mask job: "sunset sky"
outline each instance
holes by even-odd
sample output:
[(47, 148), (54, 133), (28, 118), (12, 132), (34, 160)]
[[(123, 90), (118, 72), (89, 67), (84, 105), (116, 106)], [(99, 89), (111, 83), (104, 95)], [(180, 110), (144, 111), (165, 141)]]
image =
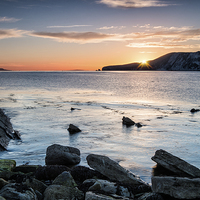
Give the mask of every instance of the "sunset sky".
[(0, 68), (25, 71), (30, 70), (90, 70), (94, 71), (108, 65), (124, 64), (154, 59), (167, 53), (172, 52), (194, 52), (200, 50), (200, 0), (0, 0)]

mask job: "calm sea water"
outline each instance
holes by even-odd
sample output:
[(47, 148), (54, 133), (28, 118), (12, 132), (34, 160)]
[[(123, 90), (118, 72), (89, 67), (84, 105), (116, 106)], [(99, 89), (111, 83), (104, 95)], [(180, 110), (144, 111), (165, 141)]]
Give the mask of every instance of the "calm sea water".
[[(10, 118), (15, 130), (19, 130), (22, 136), (22, 141), (11, 141), (8, 147), (8, 151), (0, 153), (0, 158), (15, 159), (18, 165), (27, 163), (44, 165), (46, 149), (49, 145), (56, 143), (63, 145), (76, 147), (80, 149), (81, 153), (81, 165), (87, 166), (86, 156), (91, 153), (105, 155), (111, 158), (127, 169), (138, 175), (147, 182), (150, 182), (152, 168), (155, 164), (151, 159), (157, 149), (163, 149), (181, 158), (200, 168), (200, 112), (190, 114), (190, 108), (200, 108), (200, 72), (173, 72), (135, 71), (133, 72), (0, 72), (0, 107), (4, 109), (6, 113)], [(143, 124), (142, 128), (122, 126), (122, 116), (128, 117), (137, 122)], [(74, 124), (80, 128), (82, 132), (72, 135), (68, 133), (67, 129), (70, 123)], [(78, 108), (71, 112), (71, 107)]]

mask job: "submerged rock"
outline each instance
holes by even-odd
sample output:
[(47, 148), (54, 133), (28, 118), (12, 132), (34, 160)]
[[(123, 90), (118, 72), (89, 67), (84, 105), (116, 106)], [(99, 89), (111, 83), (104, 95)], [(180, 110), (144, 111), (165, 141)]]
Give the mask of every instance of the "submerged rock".
[(92, 168), (98, 171), (107, 177), (112, 181), (116, 181), (121, 183), (122, 184), (126, 184), (139, 185), (146, 184), (140, 178), (134, 175), (134, 174), (120, 166), (118, 163), (105, 156), (99, 155), (92, 154), (88, 155), (86, 159), (87, 159), (88, 165)]
[(80, 161), (80, 150), (76, 148), (67, 146), (63, 146), (58, 144), (54, 144), (50, 146), (49, 146), (46, 151), (46, 155), (45, 160), (46, 165), (62, 165), (69, 166), (78, 164)]
[(81, 130), (76, 126), (72, 124), (70, 124), (68, 130), (70, 134), (81, 132)]
[(140, 123), (135, 123), (135, 126), (137, 126), (137, 128), (141, 128), (142, 126), (142, 124)]
[(156, 162), (159, 166), (160, 165), (165, 168), (171, 171), (179, 176), (193, 177), (194, 178), (200, 177), (200, 170), (196, 167), (177, 157), (171, 154), (164, 150), (161, 149), (156, 151), (154, 157), (153, 155), (152, 160)]

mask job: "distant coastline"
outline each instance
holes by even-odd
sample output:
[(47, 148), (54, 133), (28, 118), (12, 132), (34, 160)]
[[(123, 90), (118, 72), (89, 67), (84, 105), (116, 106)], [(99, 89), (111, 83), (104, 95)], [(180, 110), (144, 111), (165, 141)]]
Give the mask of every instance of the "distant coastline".
[(12, 70), (3, 69), (5, 68), (0, 68), (0, 71), (10, 71)]
[(121, 70), (144, 70), (173, 71), (200, 71), (200, 51), (196, 51), (198, 52), (190, 52), (186, 53), (182, 52), (174, 53), (170, 53), (162, 56), (156, 59), (148, 61), (145, 63), (133, 63), (121, 65), (118, 65), (106, 66), (102, 68), (102, 71), (109, 70), (114, 71)]

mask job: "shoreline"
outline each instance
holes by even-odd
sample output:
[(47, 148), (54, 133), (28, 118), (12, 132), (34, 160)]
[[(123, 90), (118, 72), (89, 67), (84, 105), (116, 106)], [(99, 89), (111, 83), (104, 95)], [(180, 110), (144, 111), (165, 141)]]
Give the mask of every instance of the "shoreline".
[[(81, 200), (86, 199), (120, 199), (131, 199), (146, 200), (150, 199), (163, 200), (171, 198), (174, 199), (195, 199), (200, 198), (200, 189), (196, 188), (200, 182), (200, 170), (181, 159), (163, 150), (158, 150), (152, 158), (159, 166), (157, 169), (153, 169), (154, 173), (151, 178), (152, 181), (150, 186), (133, 173), (119, 165), (118, 163), (106, 156), (91, 154), (87, 155), (86, 159), (89, 167), (83, 166), (80, 165), (81, 157), (80, 159), (81, 153), (79, 149), (73, 147), (56, 144), (53, 144), (46, 149), (45, 166), (33, 165), (22, 165), (16, 166), (16, 162), (13, 160), (0, 160), (0, 178), (3, 183), (0, 189), (0, 194), (8, 198), (5, 190), (11, 194), (9, 188), (15, 188), (20, 194), (18, 195), (24, 194), (25, 189), (31, 191), (32, 199), (50, 200), (52, 195), (60, 195), (65, 199), (73, 199), (74, 197)], [(9, 132), (11, 139), (21, 140), (13, 136), (17, 131), (13, 130), (12, 125), (6, 115), (4, 113), (0, 115), (3, 128), (1, 128), (5, 133), (6, 138)], [(123, 120), (125, 125), (135, 125), (133, 121), (124, 117)], [(74, 190), (73, 198), (71, 197), (66, 197), (66, 190), (69, 194), (69, 190)], [(58, 191), (58, 187), (63, 187), (64, 193), (60, 194)], [(68, 182), (63, 183), (63, 177), (65, 180), (67, 176), (70, 181), (70, 187)], [(34, 185), (42, 185), (42, 190)], [(164, 190), (160, 191), (160, 185), (163, 185)], [(199, 110), (190, 109), (193, 111), (198, 112)], [(192, 189), (186, 185), (191, 184)], [(78, 134), (72, 131), (72, 135)], [(79, 178), (83, 176), (85, 177), (80, 180)]]

